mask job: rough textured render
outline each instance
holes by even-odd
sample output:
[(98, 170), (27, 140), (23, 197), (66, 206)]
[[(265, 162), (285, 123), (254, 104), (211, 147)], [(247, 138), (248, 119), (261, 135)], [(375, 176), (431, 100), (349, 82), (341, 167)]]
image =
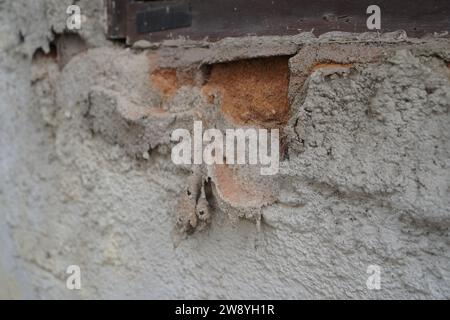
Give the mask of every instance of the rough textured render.
[[(0, 1), (0, 298), (321, 298), (450, 298), (450, 41), (446, 38), (409, 39), (403, 32), (382, 35), (332, 33), (317, 37), (309, 33), (286, 37), (255, 37), (227, 39), (214, 43), (177, 40), (154, 45), (140, 41), (132, 49), (105, 39), (103, 1), (78, 1), (86, 18), (79, 34), (65, 34), (65, 10), (71, 0)], [(282, 162), (279, 175), (262, 177), (254, 166), (176, 166), (171, 160), (170, 133), (176, 128), (192, 129), (194, 119), (203, 121), (204, 128), (236, 128), (250, 126), (281, 129)], [(82, 290), (66, 289), (66, 267), (75, 264), (81, 266)], [(381, 266), (381, 290), (369, 290), (366, 285), (368, 265)]]

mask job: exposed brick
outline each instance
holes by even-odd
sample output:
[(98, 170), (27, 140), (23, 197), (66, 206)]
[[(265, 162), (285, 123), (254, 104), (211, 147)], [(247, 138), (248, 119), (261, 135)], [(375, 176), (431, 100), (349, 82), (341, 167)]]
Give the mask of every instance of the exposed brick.
[(287, 97), (289, 78), (288, 61), (288, 57), (283, 56), (279, 57), (262, 58), (215, 64), (211, 66), (211, 71), (209, 79), (203, 89), (204, 94), (207, 96), (208, 101), (213, 102), (213, 94), (219, 94), (221, 98), (221, 109), (224, 114), (236, 124), (243, 125), (253, 125), (265, 127), (274, 127), (282, 125), (288, 121), (290, 112)]
[(213, 169), (214, 180), (218, 192), (221, 199), (233, 207), (238, 208), (256, 208), (264, 206), (274, 202), (276, 198), (270, 185), (267, 184), (269, 180), (259, 180), (258, 175), (253, 179), (239, 170), (237, 166), (219, 165), (215, 165)]
[(152, 71), (150, 77), (153, 84), (162, 94), (165, 99), (170, 99), (181, 86), (181, 85), (177, 77), (177, 73), (176, 69), (168, 68), (155, 69), (157, 70)]

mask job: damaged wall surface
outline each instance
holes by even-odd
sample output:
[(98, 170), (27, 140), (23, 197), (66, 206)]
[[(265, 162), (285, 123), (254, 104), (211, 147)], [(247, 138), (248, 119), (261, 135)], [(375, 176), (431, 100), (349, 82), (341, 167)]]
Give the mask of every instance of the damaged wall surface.
[[(132, 48), (104, 37), (104, 7), (102, 1), (78, 1), (85, 16), (82, 29), (77, 34), (65, 32), (66, 8), (72, 1), (49, 0), (29, 1), (0, 1), (0, 298), (63, 298), (252, 299), (450, 298), (450, 42), (448, 37), (408, 38), (403, 32), (355, 34), (333, 32), (318, 36), (306, 32), (293, 36), (227, 38), (217, 42), (172, 40), (156, 44), (139, 41)], [(176, 166), (171, 159), (170, 133), (178, 127), (192, 130), (193, 120), (201, 120), (206, 128), (278, 128), (281, 132), (282, 159), (278, 175), (260, 176), (257, 166)], [(67, 266), (79, 264), (82, 276), (82, 290), (66, 289)], [(369, 290), (366, 285), (368, 265), (381, 266), (381, 290)], [(201, 218), (194, 210), (207, 207), (207, 217)]]

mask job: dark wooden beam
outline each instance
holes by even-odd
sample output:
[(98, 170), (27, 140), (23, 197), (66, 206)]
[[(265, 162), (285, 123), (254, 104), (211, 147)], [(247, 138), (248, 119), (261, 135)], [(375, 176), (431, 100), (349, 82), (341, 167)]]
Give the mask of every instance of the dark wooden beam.
[[(207, 37), (213, 41), (230, 36), (259, 35), (283, 35), (296, 34), (303, 31), (312, 31), (317, 35), (331, 31), (362, 32), (368, 31), (366, 24), (368, 16), (365, 11), (370, 4), (377, 4), (381, 9), (381, 32), (387, 32), (399, 30), (405, 30), (409, 36), (419, 37), (430, 33), (450, 31), (450, 0), (411, 1), (407, 0), (245, 0), (189, 0), (155, 1), (109, 0), (107, 2), (116, 2), (116, 8), (126, 7), (126, 18), (124, 18), (124, 10), (120, 9), (120, 14), (108, 13), (108, 26), (110, 26), (108, 34), (111, 38), (126, 37), (127, 43), (131, 44), (138, 40), (159, 41), (165, 39), (172, 39), (181, 36), (196, 40)], [(153, 27), (154, 32), (144, 32), (142, 17), (154, 17), (154, 14), (143, 14), (147, 12), (162, 12), (168, 17), (173, 16), (175, 20), (177, 15), (169, 15), (176, 8), (185, 8), (185, 12), (178, 15), (186, 18), (184, 24), (179, 21), (166, 21), (160, 24), (156, 23), (160, 28)], [(161, 8), (167, 8), (167, 13), (164, 13)], [(117, 25), (119, 32), (113, 33)]]
[(126, 24), (127, 18), (127, 11), (130, 0), (106, 0), (105, 5), (106, 5), (107, 21), (107, 34), (108, 38), (113, 39), (122, 39), (126, 38), (127, 34), (127, 28)]

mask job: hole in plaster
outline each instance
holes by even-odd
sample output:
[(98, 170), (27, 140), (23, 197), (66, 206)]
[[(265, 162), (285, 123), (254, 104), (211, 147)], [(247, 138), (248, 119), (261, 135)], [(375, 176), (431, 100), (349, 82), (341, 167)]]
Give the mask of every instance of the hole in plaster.
[(206, 83), (203, 87), (203, 92), (206, 96), (208, 102), (213, 102), (216, 95), (220, 95), (220, 106), (223, 114), (237, 124), (246, 125), (255, 125), (269, 128), (282, 126), (287, 123), (290, 115), (290, 111), (288, 100), (289, 69), (288, 64), (289, 56), (275, 56), (277, 57), (260, 58), (236, 61), (224, 63), (220, 63), (209, 66), (209, 72), (206, 73)]
[(56, 46), (54, 43), (50, 43), (49, 48), (49, 52), (46, 53), (42, 48), (37, 49), (33, 54), (32, 61), (35, 62), (41, 59), (47, 59), (56, 60), (58, 55)]
[(164, 98), (168, 98), (172, 97), (175, 93), (181, 86), (178, 80), (177, 75), (176, 69), (170, 68), (162, 68), (155, 70), (151, 73), (150, 77), (153, 84), (162, 94)]
[(73, 33), (65, 33), (61, 34), (57, 34), (55, 40), (55, 44), (57, 48), (58, 56), (57, 54), (58, 60), (58, 65), (62, 68), (75, 56), (87, 50), (87, 46), (84, 40), (79, 34)]

